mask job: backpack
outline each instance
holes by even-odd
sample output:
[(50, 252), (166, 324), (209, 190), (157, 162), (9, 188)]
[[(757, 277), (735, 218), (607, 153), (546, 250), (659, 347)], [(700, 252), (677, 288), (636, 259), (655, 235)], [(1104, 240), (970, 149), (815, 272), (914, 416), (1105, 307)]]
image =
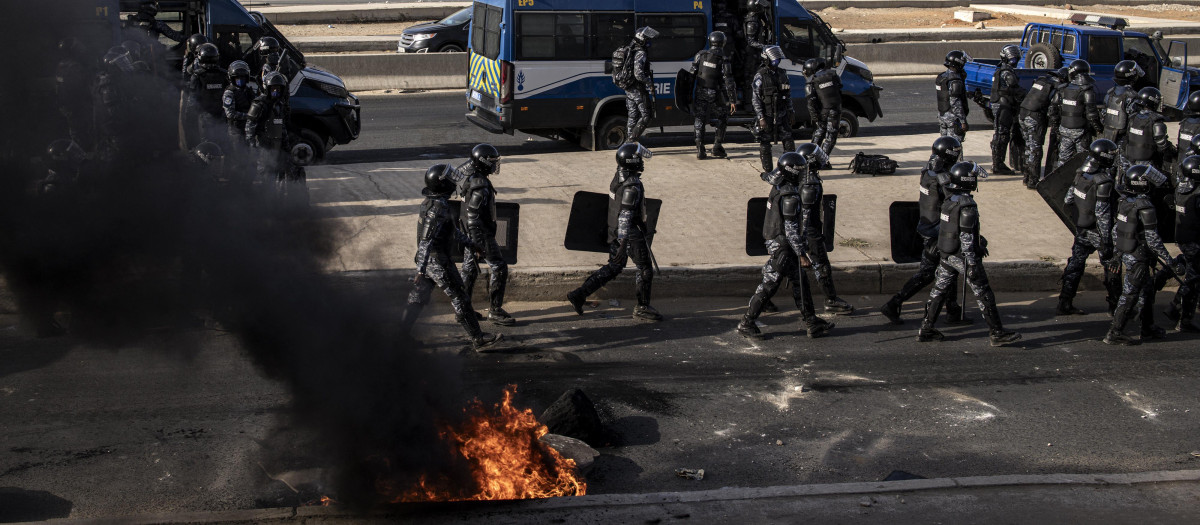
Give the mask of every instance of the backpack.
[(612, 58), (612, 80), (617, 87), (626, 90), (632, 87), (635, 78), (633, 68), (633, 51), (630, 45), (618, 47), (613, 53)]
[(884, 155), (870, 155), (862, 152), (858, 152), (851, 161), (849, 168), (853, 173), (874, 175), (879, 174), (894, 174), (898, 166), (897, 162)]

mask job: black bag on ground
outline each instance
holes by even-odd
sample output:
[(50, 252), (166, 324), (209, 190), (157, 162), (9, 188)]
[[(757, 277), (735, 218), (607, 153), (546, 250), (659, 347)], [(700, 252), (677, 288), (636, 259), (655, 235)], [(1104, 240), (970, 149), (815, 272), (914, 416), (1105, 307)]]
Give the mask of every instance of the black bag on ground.
[(858, 152), (852, 160), (849, 167), (853, 173), (874, 175), (879, 174), (894, 174), (898, 166), (897, 162), (884, 155), (874, 155)]

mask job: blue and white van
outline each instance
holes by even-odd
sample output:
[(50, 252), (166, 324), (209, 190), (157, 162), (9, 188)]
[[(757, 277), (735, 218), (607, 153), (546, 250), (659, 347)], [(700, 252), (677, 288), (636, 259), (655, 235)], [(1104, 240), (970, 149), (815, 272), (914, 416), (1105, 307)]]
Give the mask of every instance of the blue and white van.
[[(674, 83), (677, 70), (690, 68), (692, 57), (707, 45), (707, 36), (712, 29), (712, 10), (709, 0), (475, 0), (469, 45), (469, 71), (467, 91), (467, 120), (491, 132), (511, 134), (515, 131), (573, 141), (588, 149), (615, 148), (624, 142), (626, 112), (623, 92), (614, 85), (604, 67), (616, 48), (629, 43), (637, 27), (650, 26), (660, 32), (649, 52), (656, 85), (656, 119), (651, 120), (651, 127), (689, 125), (693, 118), (675, 106)], [(819, 17), (803, 8), (796, 0), (774, 0), (772, 11), (776, 41), (788, 58), (781, 64), (790, 74), (794, 106), (801, 121), (807, 121), (802, 64), (808, 58), (819, 56), (837, 64), (843, 86), (843, 136), (857, 135), (859, 117), (872, 121), (882, 116), (878, 95), (880, 90), (866, 64), (843, 55), (844, 46)], [(731, 118), (732, 125), (749, 124), (751, 116), (740, 112)]]

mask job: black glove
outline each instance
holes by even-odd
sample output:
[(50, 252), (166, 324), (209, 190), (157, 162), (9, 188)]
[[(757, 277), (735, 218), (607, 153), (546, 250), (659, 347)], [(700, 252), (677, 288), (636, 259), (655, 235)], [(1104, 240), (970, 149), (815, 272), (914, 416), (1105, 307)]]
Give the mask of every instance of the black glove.
[(987, 238), (981, 235), (978, 241), (980, 258), (984, 258), (988, 257), (989, 253), (987, 248), (988, 244)]

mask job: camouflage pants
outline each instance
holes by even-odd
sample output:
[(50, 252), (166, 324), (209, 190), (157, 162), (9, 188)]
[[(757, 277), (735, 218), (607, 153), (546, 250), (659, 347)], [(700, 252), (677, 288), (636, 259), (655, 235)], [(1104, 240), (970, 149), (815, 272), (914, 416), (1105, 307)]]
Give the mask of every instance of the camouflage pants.
[(816, 126), (812, 136), (811, 142), (819, 145), (826, 154), (831, 156), (837, 141), (841, 116), (841, 107), (821, 110), (820, 115), (813, 115)]
[(760, 316), (764, 305), (776, 294), (784, 278), (792, 281), (792, 294), (796, 307), (800, 310), (802, 319), (809, 327), (817, 321), (807, 275), (800, 266), (797, 256), (788, 245), (773, 240), (765, 242), (770, 256), (762, 271), (763, 279), (752, 297), (745, 317), (752, 321)]
[(811, 269), (822, 291), (828, 300), (833, 300), (838, 296), (832, 279), (832, 270), (825, 244), (823, 233), (818, 231), (806, 234), (808, 245), (808, 256), (811, 262)]
[(982, 263), (969, 264), (960, 256), (950, 256), (942, 258), (935, 275), (935, 280), (924, 322), (923, 328), (933, 328), (941, 309), (949, 300), (949, 296), (957, 293), (956, 286), (956, 279), (959, 274), (965, 274), (967, 282), (976, 298), (982, 314), (992, 332), (1002, 331), (1002, 324), (999, 315), (994, 294), (991, 288)]
[[(1072, 248), (1072, 253), (1068, 261), (1062, 277), (1062, 288), (1060, 294), (1060, 300), (1070, 301), (1076, 296), (1079, 283), (1084, 273), (1087, 260), (1093, 253), (1103, 249), (1099, 233), (1093, 229), (1080, 229), (1076, 236)], [(1117, 261), (1101, 260), (1104, 267), (1104, 274), (1103, 281), (1108, 293), (1107, 297), (1110, 311), (1116, 306), (1121, 290), (1119, 278), (1119, 274), (1110, 271), (1110, 265)]]
[(1153, 324), (1152, 308), (1155, 289), (1152, 285), (1149, 264), (1132, 254), (1121, 254), (1121, 258), (1124, 269), (1124, 278), (1121, 295), (1113, 315), (1113, 320), (1110, 332), (1122, 333), (1129, 321), (1141, 314), (1143, 329)]
[(966, 118), (953, 112), (949, 112), (942, 113), (938, 118), (940, 136), (950, 136), (958, 139), (960, 143), (965, 141), (966, 130), (963, 128), (966, 123)]
[[(1181, 279), (1185, 282), (1180, 286), (1172, 301), (1173, 307), (1180, 312), (1180, 319), (1188, 323), (1193, 319), (1200, 299), (1200, 243), (1181, 243), (1177, 245), (1189, 265), (1189, 272)], [(1169, 269), (1163, 268), (1155, 279), (1163, 284), (1172, 279), (1173, 272)]]
[(729, 115), (728, 108), (722, 104), (715, 89), (698, 89), (694, 107), (695, 114), (694, 129), (695, 140), (697, 145), (702, 147), (704, 143), (705, 126), (715, 121), (715, 135), (714, 146), (718, 146), (724, 141)]
[[(923, 242), (923, 248), (917, 273), (912, 276), (892, 299), (895, 304), (899, 305), (910, 299), (927, 286), (934, 283), (936, 274), (941, 258), (937, 245), (937, 237), (930, 237), (922, 236)], [(947, 302), (950, 310), (958, 309), (957, 293), (950, 295)], [(952, 289), (957, 289), (957, 276), (953, 276), (953, 281), (948, 285)]]
[[(994, 117), (994, 132), (991, 144), (993, 168), (1000, 164), (1004, 164), (1005, 158), (1008, 154), (1009, 145), (1013, 140), (1015, 118), (1014, 109), (1009, 106), (1002, 106), (998, 104), (993, 104)], [(1017, 149), (1016, 144), (1012, 148)]]
[(1029, 115), (1020, 120), (1019, 125), (1025, 144), (1025, 153), (1024, 178), (1026, 186), (1031, 187), (1041, 180), (1041, 171), (1046, 130), (1045, 116)]
[(607, 264), (592, 273), (576, 291), (586, 297), (590, 295), (618, 276), (626, 266), (628, 259), (632, 258), (638, 271), (635, 277), (637, 304), (643, 306), (649, 306), (653, 276), (654, 275), (649, 247), (644, 237), (640, 235), (631, 235), (626, 242), (615, 241), (610, 244), (610, 257)]
[(634, 141), (638, 140), (645, 129), (647, 125), (649, 117), (649, 95), (646, 89), (640, 87), (625, 91), (626, 98), (627, 118), (626, 133), (627, 141)]
[[(494, 237), (485, 235), (473, 240), (484, 251), (483, 258), (489, 267), (489, 295), (491, 308), (496, 309), (503, 307), (508, 273), (508, 266)], [(466, 293), (471, 296), (480, 270), (479, 263), (479, 257), (469, 249), (464, 249), (464, 256), (461, 273)]]
[(435, 285), (441, 289), (450, 300), (458, 322), (472, 338), (482, 333), (471, 304), (470, 295), (466, 292), (459, 274), (448, 254), (443, 252), (432, 252), (425, 264), (424, 271), (415, 278), (413, 290), (409, 293), (405, 315), (406, 322), (410, 327), (424, 305), (431, 299), (432, 290)]
[(1058, 156), (1054, 168), (1056, 169), (1064, 164), (1077, 154), (1087, 152), (1091, 142), (1091, 134), (1085, 129), (1073, 129), (1060, 127), (1058, 130)]

